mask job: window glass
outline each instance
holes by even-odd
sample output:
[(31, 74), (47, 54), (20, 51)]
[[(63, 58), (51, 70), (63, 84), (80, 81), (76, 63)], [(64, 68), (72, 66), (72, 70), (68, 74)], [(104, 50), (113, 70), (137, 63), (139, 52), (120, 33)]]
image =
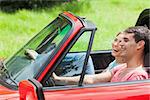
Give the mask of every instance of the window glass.
[[(77, 41), (70, 51), (70, 52), (74, 52), (87, 51), (88, 46), (87, 48), (89, 41), (89, 37), (90, 39), (91, 32), (88, 31), (84, 33)], [(85, 35), (85, 33), (86, 33), (86, 34)]]
[[(89, 40), (90, 38), (91, 32), (84, 32), (79, 38), (76, 42), (72, 47), (70, 50), (63, 59), (57, 68), (56, 67), (55, 73), (59, 76), (77, 76), (81, 74), (85, 58), (86, 54), (86, 52), (80, 52), (83, 51), (87, 51), (88, 47)], [(58, 81), (58, 84), (56, 81), (57, 86), (58, 85), (63, 84), (59, 82)], [(65, 85), (64, 83), (63, 85)]]
[(47, 60), (48, 58), (58, 46), (61, 42), (65, 36), (71, 29), (71, 24), (64, 19), (62, 18), (58, 18), (55, 20), (45, 28), (26, 45), (19, 51), (10, 59), (6, 62), (6, 67), (8, 70), (8, 71), (12, 77), (14, 79), (18, 82), (25, 79), (32, 78), (37, 74), (40, 68), (44, 66), (44, 64)]

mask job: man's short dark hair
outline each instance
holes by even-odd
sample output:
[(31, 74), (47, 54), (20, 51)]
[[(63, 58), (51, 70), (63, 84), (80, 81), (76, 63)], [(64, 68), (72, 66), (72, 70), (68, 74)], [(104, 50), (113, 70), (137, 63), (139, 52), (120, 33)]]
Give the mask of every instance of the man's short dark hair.
[(133, 26), (135, 27), (130, 27), (125, 30), (124, 32), (127, 33), (133, 33), (134, 35), (135, 41), (136, 43), (142, 40), (146, 41), (145, 42), (145, 45), (144, 48), (145, 46), (144, 51), (145, 55), (148, 51), (149, 53), (150, 46), (149, 48), (150, 42), (150, 31), (147, 27), (143, 26)]

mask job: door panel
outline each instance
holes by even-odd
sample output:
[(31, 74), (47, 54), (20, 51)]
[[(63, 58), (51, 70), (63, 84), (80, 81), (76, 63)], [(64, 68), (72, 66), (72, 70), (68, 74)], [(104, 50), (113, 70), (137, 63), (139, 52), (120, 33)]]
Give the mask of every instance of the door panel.
[(143, 82), (135, 84), (126, 85), (122, 84), (122, 86), (119, 82), (120, 85), (114, 85), (114, 83), (110, 83), (110, 85), (108, 85), (109, 83), (104, 86), (97, 86), (91, 85), (83, 87), (80, 88), (80, 87), (73, 88), (73, 87), (69, 89), (69, 88), (64, 89), (60, 88), (61, 89), (53, 90), (45, 89), (44, 91), (44, 95), (46, 100), (55, 100), (59, 99), (64, 100), (108, 100), (117, 99), (124, 100), (122, 99), (130, 100), (137, 99), (144, 100), (148, 100), (150, 95), (150, 81), (148, 82)]

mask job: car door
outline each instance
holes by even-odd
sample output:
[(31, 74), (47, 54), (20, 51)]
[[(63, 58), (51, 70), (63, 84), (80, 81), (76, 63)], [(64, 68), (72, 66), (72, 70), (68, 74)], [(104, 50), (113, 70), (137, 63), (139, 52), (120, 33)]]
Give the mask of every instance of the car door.
[(29, 100), (60, 100), (58, 99), (65, 100), (149, 100), (150, 94), (150, 80), (144, 80), (128, 82), (124, 82), (108, 83), (102, 83), (90, 85), (81, 85), (83, 86), (75, 85), (62, 86), (46, 87), (42, 86), (42, 84), (36, 80), (34, 79), (33, 79), (26, 81), (21, 81), (19, 85), (20, 100), (24, 100), (25, 98)]
[(147, 80), (139, 82), (134, 82), (116, 83), (105, 83), (94, 85), (86, 85), (81, 87), (79, 86), (74, 86), (51, 88), (44, 88), (44, 95), (46, 100), (50, 100), (48, 99), (55, 100), (61, 99), (64, 100), (83, 100), (117, 100), (115, 99), (124, 100), (149, 100), (150, 94), (150, 80)]

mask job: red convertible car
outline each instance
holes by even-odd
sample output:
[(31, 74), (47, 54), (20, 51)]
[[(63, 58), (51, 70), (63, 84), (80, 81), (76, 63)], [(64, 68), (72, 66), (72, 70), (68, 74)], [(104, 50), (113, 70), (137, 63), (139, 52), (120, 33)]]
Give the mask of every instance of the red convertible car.
[[(91, 51), (95, 33), (97, 28), (93, 23), (83, 18), (74, 15), (68, 12), (65, 12), (61, 14), (41, 31), (32, 39), (15, 54), (12, 57), (1, 63), (0, 68), (0, 100), (53, 100), (106, 100), (150, 100), (150, 79), (126, 82), (113, 82), (94, 84), (91, 85), (83, 84), (85, 74), (91, 74), (93, 73), (87, 72), (89, 59), (93, 62), (94, 69), (94, 73), (98, 73), (106, 68), (110, 62), (111, 62), (115, 59), (111, 55), (111, 50)], [(78, 84), (72, 85), (67, 85), (63, 82), (55, 81), (51, 76), (53, 72), (60, 76), (71, 76), (80, 75), (80, 79)], [(150, 9), (145, 9), (140, 15), (135, 25), (145, 25), (150, 29)], [(145, 61), (145, 69), (149, 74), (149, 53), (145, 55), (144, 63)], [(78, 57), (75, 56), (78, 55)]]

